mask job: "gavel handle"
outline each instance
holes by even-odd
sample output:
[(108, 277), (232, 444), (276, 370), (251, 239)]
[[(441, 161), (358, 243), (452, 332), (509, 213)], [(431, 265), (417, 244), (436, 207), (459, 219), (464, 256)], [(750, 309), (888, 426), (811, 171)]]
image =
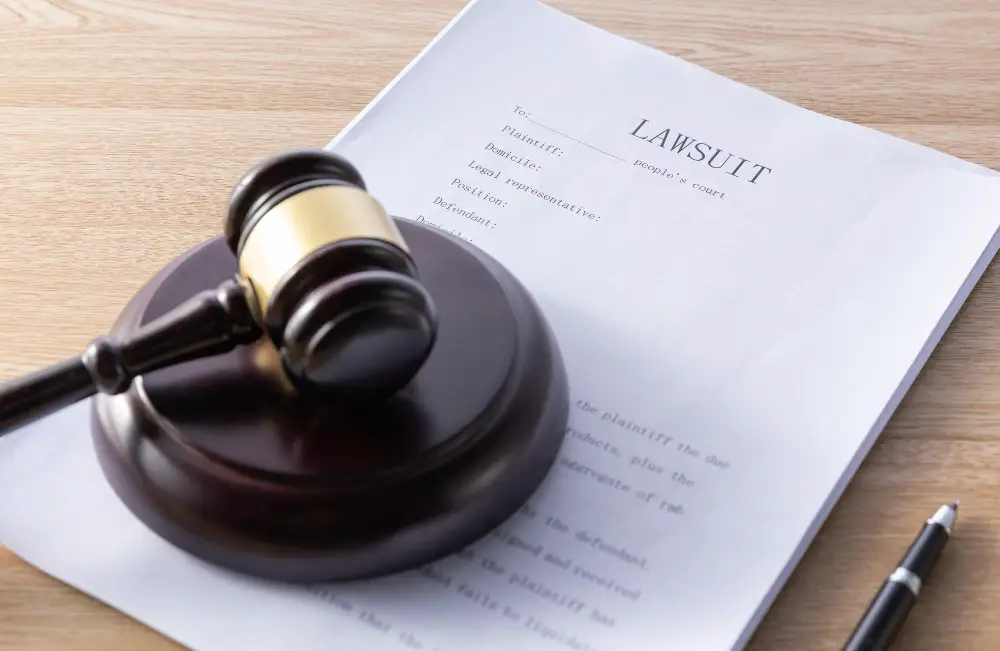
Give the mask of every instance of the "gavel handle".
[(119, 341), (106, 337), (98, 337), (89, 344), (81, 356), (67, 360), (0, 386), (0, 436), (30, 422), (99, 392), (112, 395), (126, 391), (137, 376), (162, 368), (195, 359), (230, 351), (237, 346), (255, 341), (263, 333), (255, 319), (248, 294), (237, 280), (231, 279), (215, 289), (201, 292), (166, 314), (147, 324), (132, 337)]

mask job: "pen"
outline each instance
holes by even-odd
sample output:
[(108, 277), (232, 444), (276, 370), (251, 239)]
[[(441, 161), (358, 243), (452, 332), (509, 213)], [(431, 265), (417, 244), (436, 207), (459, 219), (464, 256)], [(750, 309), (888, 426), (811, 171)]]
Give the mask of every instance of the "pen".
[(871, 602), (843, 648), (843, 651), (884, 651), (892, 645), (917, 599), (922, 588), (950, 537), (957, 516), (958, 504), (958, 500), (952, 504), (941, 506), (925, 523), (895, 569), (883, 583), (878, 593)]

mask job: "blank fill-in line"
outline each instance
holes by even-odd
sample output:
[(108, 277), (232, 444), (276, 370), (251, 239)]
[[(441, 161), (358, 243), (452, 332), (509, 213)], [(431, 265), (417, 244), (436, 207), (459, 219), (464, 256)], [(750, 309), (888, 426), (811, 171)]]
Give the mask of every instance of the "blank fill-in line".
[(628, 162), (627, 160), (571, 136), (552, 128), (529, 117), (525, 116), (525, 119), (541, 127), (592, 149), (598, 152), (626, 163)]

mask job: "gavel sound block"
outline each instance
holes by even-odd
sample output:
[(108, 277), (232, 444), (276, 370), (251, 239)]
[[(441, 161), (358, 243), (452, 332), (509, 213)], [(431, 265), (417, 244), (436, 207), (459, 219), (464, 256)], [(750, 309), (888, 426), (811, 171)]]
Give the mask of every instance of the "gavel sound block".
[[(529, 292), (495, 259), (461, 239), (406, 219), (390, 219), (386, 238), (357, 227), (350, 237), (320, 247), (324, 252), (346, 242), (375, 256), (328, 255), (351, 272), (331, 271), (333, 262), (316, 263), (310, 273), (375, 278), (361, 289), (342, 284), (289, 299), (285, 272), (286, 315), (274, 315), (279, 275), (258, 268), (247, 274), (247, 248), (268, 246), (272, 260), (295, 252), (274, 253), (283, 240), (278, 231), (254, 243), (246, 237), (252, 214), (274, 210), (318, 187), (363, 190), (363, 181), (347, 163), (326, 152), (301, 151), (274, 158), (249, 174), (234, 194), (226, 233), (186, 252), (150, 280), (126, 306), (107, 337), (98, 339), (81, 357), (0, 390), (0, 421), (13, 422), (18, 414), (42, 415), (41, 402), (58, 405), (93, 394), (91, 432), (100, 467), (119, 498), (146, 526), (173, 545), (213, 564), (259, 577), (289, 581), (327, 581), (372, 577), (411, 568), (462, 549), (511, 516), (537, 488), (551, 467), (563, 439), (568, 413), (567, 380), (555, 337)], [(200, 307), (189, 308), (193, 296), (214, 292), (213, 307), (226, 306), (227, 326)], [(320, 206), (304, 220), (325, 233), (332, 228), (315, 220), (355, 219), (359, 216), (326, 214)], [(213, 338), (191, 333), (199, 329), (217, 333), (214, 345), (192, 345)], [(330, 170), (331, 164), (348, 171), (349, 182)], [(406, 278), (377, 276), (390, 267)], [(146, 341), (141, 347), (108, 343)], [(141, 370), (129, 380), (127, 367)]]

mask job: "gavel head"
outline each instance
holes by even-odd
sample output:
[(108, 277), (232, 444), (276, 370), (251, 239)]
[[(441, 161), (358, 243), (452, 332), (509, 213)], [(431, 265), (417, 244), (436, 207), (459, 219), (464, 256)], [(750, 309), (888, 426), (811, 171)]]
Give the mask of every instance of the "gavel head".
[(363, 398), (384, 397), (402, 388), (423, 365), (436, 339), (437, 323), (433, 301), (419, 280), (418, 270), (395, 223), (379, 202), (369, 195), (360, 173), (344, 159), (324, 150), (294, 150), (269, 159), (245, 174), (232, 193), (224, 231), (226, 242), (237, 258), (239, 273), (259, 323), (281, 354), (288, 378), (302, 391)]

